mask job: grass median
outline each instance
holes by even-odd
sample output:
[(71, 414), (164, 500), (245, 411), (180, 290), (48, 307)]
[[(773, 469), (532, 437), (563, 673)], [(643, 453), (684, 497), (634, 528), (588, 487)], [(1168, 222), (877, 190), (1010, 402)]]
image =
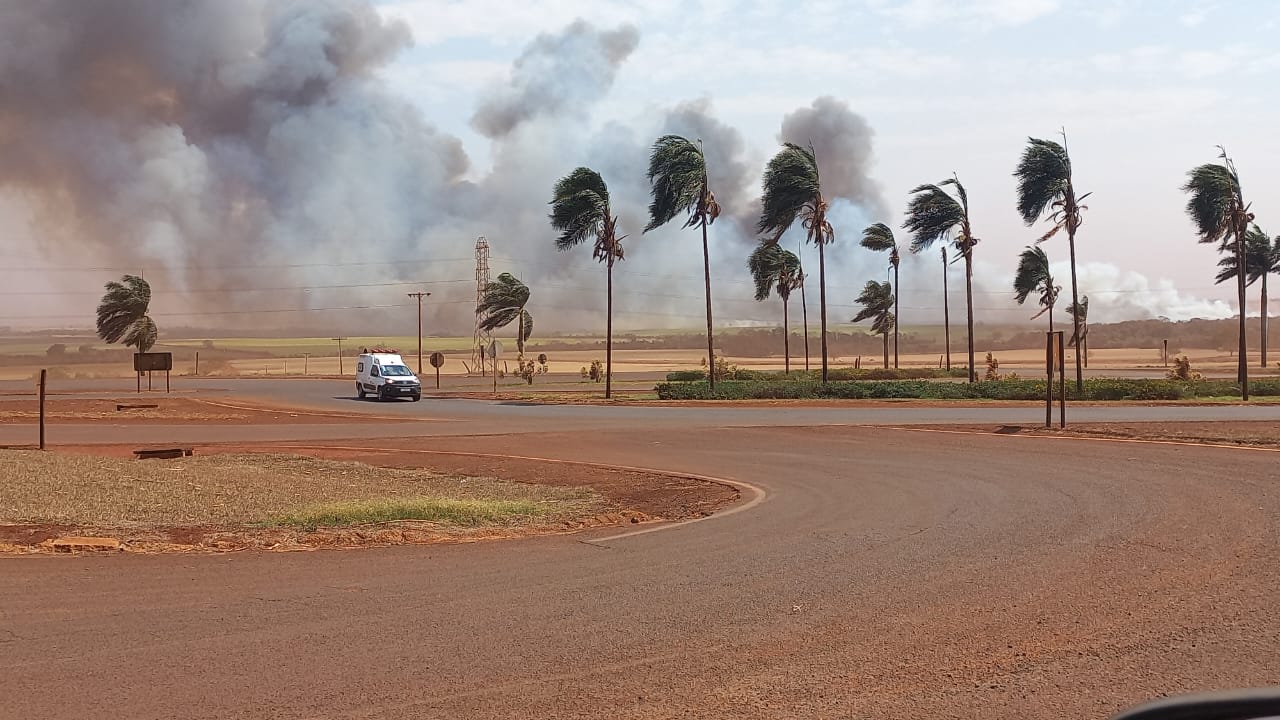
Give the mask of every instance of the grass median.
[(288, 527), (300, 529), (352, 526), (410, 520), (460, 528), (512, 526), (576, 518), (598, 510), (602, 499), (592, 490), (443, 474), (421, 469), (383, 468), (360, 463), (271, 454), (219, 454), (171, 460), (137, 460), (0, 449), (0, 524), (40, 523), (106, 528), (172, 527)]
[[(782, 380), (772, 378), (759, 380), (726, 380), (717, 382), (713, 391), (705, 381), (660, 383), (655, 389), (660, 400), (837, 399), (896, 399), (1032, 401), (1045, 399), (1046, 385), (1044, 380), (1022, 379), (1006, 379), (969, 383), (922, 380), (875, 380), (819, 382), (810, 379)], [(1234, 381), (1224, 380), (1181, 381), (1156, 379), (1115, 379), (1094, 378), (1085, 380), (1083, 393), (1077, 393), (1074, 382), (1067, 382), (1067, 399), (1078, 401), (1153, 401), (1210, 400), (1239, 395), (1239, 387)], [(1250, 383), (1251, 395), (1261, 398), (1280, 398), (1280, 380), (1258, 380)]]

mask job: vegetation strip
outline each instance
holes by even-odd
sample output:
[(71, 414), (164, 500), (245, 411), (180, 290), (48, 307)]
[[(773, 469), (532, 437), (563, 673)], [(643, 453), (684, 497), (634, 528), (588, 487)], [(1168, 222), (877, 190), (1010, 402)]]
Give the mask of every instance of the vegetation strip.
[[(1040, 400), (1045, 398), (1045, 380), (1004, 379), (971, 383), (935, 382), (924, 380), (854, 381), (819, 382), (811, 380), (789, 381), (768, 380), (722, 381), (713, 389), (705, 382), (660, 383), (655, 388), (660, 400), (824, 399)], [(1230, 380), (1201, 380), (1189, 381), (1146, 379), (1087, 379), (1082, 394), (1072, 386), (1067, 387), (1067, 400), (1100, 401), (1139, 400), (1151, 401), (1223, 397), (1239, 394), (1239, 384)], [(1280, 380), (1263, 380), (1254, 382), (1251, 391), (1257, 396), (1280, 396)]]

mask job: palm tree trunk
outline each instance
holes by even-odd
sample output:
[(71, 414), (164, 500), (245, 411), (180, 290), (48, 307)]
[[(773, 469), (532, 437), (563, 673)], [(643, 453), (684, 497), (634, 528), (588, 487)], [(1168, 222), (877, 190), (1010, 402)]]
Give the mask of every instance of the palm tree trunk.
[(967, 323), (968, 336), (967, 343), (968, 348), (969, 382), (973, 384), (977, 381), (974, 346), (974, 327), (972, 281), (972, 261), (971, 256), (972, 246), (965, 247), (966, 287)]
[(804, 337), (805, 367), (807, 373), (810, 369), (809, 327), (807, 317), (807, 304), (802, 259), (802, 252), (803, 248), (802, 244), (798, 244), (797, 256), (798, 262), (798, 266), (801, 277), (802, 320)]
[(889, 334), (886, 332), (882, 334), (883, 340), (883, 368), (888, 370), (889, 364)]
[(1261, 280), (1261, 332), (1260, 343), (1261, 359), (1260, 368), (1267, 369), (1268, 319), (1268, 306), (1267, 273), (1263, 272)]
[(788, 302), (786, 298), (783, 300), (784, 312), (784, 323), (783, 327), (784, 333), (784, 374), (789, 374), (789, 338), (788, 315)]
[(709, 256), (707, 232), (707, 224), (705, 220), (701, 223), (702, 235), (702, 243), (704, 259), (704, 275), (706, 306), (707, 330), (708, 367), (712, 370), (708, 375), (710, 388), (714, 389), (715, 384), (714, 363), (712, 310), (711, 290), (709, 264)]
[(522, 361), (523, 359), (524, 343), (524, 313), (523, 308), (521, 308), (518, 317), (518, 325), (517, 348), (518, 355)]
[(951, 359), (949, 335), (949, 297), (948, 288), (947, 265), (946, 257), (944, 248), (943, 260), (944, 314), (944, 338), (946, 361), (946, 368), (949, 372), (951, 368)]
[[(1082, 351), (1083, 342), (1080, 333), (1080, 323), (1079, 312), (1074, 312), (1073, 317), (1073, 335), (1076, 341), (1076, 356), (1075, 360), (1077, 393), (1083, 394)], [(1080, 307), (1078, 293), (1075, 246), (1074, 242), (1075, 236), (1075, 230), (1069, 222), (1067, 227), (1071, 270), (1073, 307), (1078, 311)]]
[(1244, 251), (1244, 240), (1245, 232), (1238, 227), (1235, 232), (1236, 238), (1235, 242), (1239, 312), (1238, 363), (1238, 381), (1241, 386), (1242, 400), (1248, 400), (1248, 374), (1245, 307), (1246, 299), (1246, 267)]
[(824, 243), (818, 242), (819, 251), (820, 291), (820, 315), (821, 337), (821, 353), (822, 357), (821, 380), (824, 384), (828, 381), (828, 355), (827, 332), (826, 294), (825, 273)]
[(898, 370), (899, 364), (899, 344), (898, 323), (900, 318), (899, 313), (899, 268), (895, 264), (894, 269), (894, 368)]
[(605, 399), (611, 398), (611, 370), (612, 348), (612, 269), (615, 261), (611, 252), (607, 264), (607, 317), (606, 340), (606, 356)]

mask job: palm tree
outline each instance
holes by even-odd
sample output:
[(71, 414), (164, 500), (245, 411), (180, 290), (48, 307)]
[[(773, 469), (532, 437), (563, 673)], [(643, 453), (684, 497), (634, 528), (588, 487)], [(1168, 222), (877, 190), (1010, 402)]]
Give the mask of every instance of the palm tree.
[(883, 364), (884, 368), (889, 368), (888, 342), (889, 334), (896, 325), (896, 317), (893, 311), (895, 298), (892, 286), (889, 282), (868, 281), (856, 302), (863, 307), (851, 321), (855, 323), (872, 318), (872, 331), (883, 336), (884, 347)]
[(798, 257), (777, 244), (763, 243), (750, 255), (748, 266), (755, 285), (755, 301), (765, 301), (772, 291), (776, 292), (783, 304), (784, 373), (789, 375), (789, 320), (788, 315), (789, 297), (794, 289), (802, 288), (803, 278)]
[(107, 343), (123, 342), (124, 345), (136, 347), (139, 353), (146, 353), (153, 347), (158, 337), (158, 328), (148, 314), (151, 291), (148, 282), (139, 276), (124, 275), (119, 282), (113, 281), (106, 283), (104, 296), (97, 308), (97, 335)]
[(824, 383), (828, 380), (827, 320), (824, 246), (834, 241), (834, 230), (825, 217), (829, 206), (822, 195), (817, 161), (812, 147), (807, 148), (791, 143), (785, 143), (783, 148), (768, 162), (763, 180), (762, 212), (757, 231), (766, 236), (764, 241), (775, 244), (798, 217), (806, 233), (807, 241), (816, 245), (819, 253), (819, 281), (822, 367), (821, 378)]
[(556, 240), (556, 248), (561, 251), (571, 249), (590, 238), (594, 239), (593, 256), (597, 261), (605, 263), (607, 268), (606, 349), (605, 398), (611, 398), (612, 317), (612, 271), (615, 263), (625, 258), (621, 242), (625, 237), (616, 234), (617, 217), (612, 215), (607, 185), (599, 174), (587, 167), (579, 167), (557, 182), (554, 188), (550, 219), (552, 227), (562, 233)]
[(509, 273), (502, 273), (493, 281), (486, 285), (481, 303), (477, 306), (476, 313), (480, 316), (480, 329), (486, 333), (506, 326), (515, 321), (519, 322), (516, 341), (518, 353), (522, 360), (525, 343), (533, 332), (533, 318), (526, 308), (530, 297), (530, 291), (528, 287)]
[[(1201, 243), (1220, 243), (1220, 252), (1234, 246), (1237, 267), (1245, 267), (1245, 238), (1254, 216), (1249, 212), (1250, 206), (1244, 202), (1239, 177), (1233, 162), (1227, 155), (1225, 149), (1219, 145), (1221, 164), (1211, 163), (1201, 165), (1188, 172), (1189, 179), (1182, 189), (1190, 194), (1186, 209), (1196, 227)], [(1248, 374), (1245, 312), (1247, 271), (1236, 274), (1239, 311), (1238, 346), (1238, 376), (1243, 401), (1248, 399)]]
[[(899, 270), (900, 256), (898, 247), (892, 230), (885, 223), (876, 223), (866, 228), (863, 233), (862, 246), (873, 251), (890, 251), (890, 264), (894, 272), (893, 286), (899, 289)], [(894, 326), (894, 368), (899, 368), (899, 344), (897, 322)], [(896, 319), (899, 315), (898, 295), (895, 291), (893, 312)]]
[[(973, 272), (972, 255), (973, 247), (980, 241), (972, 233), (967, 194), (957, 177), (950, 178), (936, 185), (930, 184), (921, 185), (910, 191), (913, 196), (908, 205), (907, 218), (902, 226), (913, 234), (910, 249), (914, 254), (923, 251), (939, 240), (951, 239), (964, 258), (966, 271), (966, 294), (968, 338), (969, 382), (976, 382), (972, 279)], [(945, 191), (942, 186), (955, 186), (956, 198)]]
[(1068, 345), (1076, 348), (1077, 352), (1082, 354), (1084, 368), (1088, 369), (1088, 322), (1089, 300), (1088, 296), (1084, 294), (1079, 304), (1068, 305), (1067, 311), (1073, 318), (1073, 326), (1078, 329), (1078, 335), (1074, 333)]
[[(1069, 247), (1073, 306), (1079, 303), (1076, 264), (1075, 241), (1076, 232), (1082, 223), (1082, 210), (1086, 208), (1080, 204), (1091, 192), (1077, 197), (1073, 184), (1071, 163), (1066, 144), (1065, 129), (1062, 144), (1043, 139), (1029, 138), (1014, 174), (1018, 181), (1018, 212), (1028, 226), (1034, 225), (1049, 210), (1048, 219), (1053, 226), (1037, 242), (1046, 241), (1062, 230), (1066, 230)], [(1076, 354), (1076, 382), (1078, 393), (1083, 391), (1082, 359), (1078, 348)], [(1073, 338), (1080, 335), (1079, 320), (1073, 317)]]
[(714, 363), (712, 309), (707, 228), (719, 216), (720, 208), (709, 186), (705, 157), (700, 142), (696, 144), (679, 135), (666, 135), (655, 141), (649, 161), (648, 178), (651, 184), (652, 200), (649, 207), (650, 221), (642, 232), (646, 233), (667, 223), (683, 210), (688, 216), (683, 227), (701, 227), (707, 324), (708, 373), (709, 385), (714, 389), (715, 380)]
[(1054, 279), (1050, 271), (1049, 261), (1045, 252), (1039, 246), (1029, 246), (1021, 253), (1014, 281), (1015, 300), (1021, 305), (1034, 293), (1039, 294), (1038, 303), (1042, 306), (1042, 310), (1031, 318), (1033, 319), (1047, 313), (1049, 321), (1049, 332), (1053, 333), (1053, 311), (1061, 288), (1054, 285)]
[[(1280, 273), (1280, 235), (1273, 240), (1255, 223), (1245, 237), (1246, 285), (1251, 285), (1261, 279), (1261, 335), (1260, 340), (1261, 366), (1264, 370), (1267, 366), (1268, 298), (1268, 274)], [(1235, 255), (1227, 255), (1220, 259), (1218, 264), (1221, 269), (1216, 278), (1217, 284), (1236, 277), (1237, 264)]]

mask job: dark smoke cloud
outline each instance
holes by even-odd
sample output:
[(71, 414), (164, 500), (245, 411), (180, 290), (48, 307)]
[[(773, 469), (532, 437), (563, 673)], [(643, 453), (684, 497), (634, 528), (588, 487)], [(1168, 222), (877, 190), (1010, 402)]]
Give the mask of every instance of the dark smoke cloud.
[(510, 78), (504, 83), (489, 90), (471, 119), (471, 126), (488, 138), (499, 138), (507, 135), (520, 125), (534, 118), (553, 116), (598, 100), (611, 88), (618, 69), (638, 45), (639, 33), (633, 26), (626, 25), (614, 30), (599, 30), (589, 23), (579, 19), (559, 33), (539, 35), (514, 62)]
[(714, 116), (710, 99), (701, 98), (696, 100), (681, 103), (666, 114), (662, 132), (677, 134), (696, 140), (702, 140), (708, 167), (709, 182), (723, 211), (717, 227), (732, 225), (732, 235), (738, 239), (751, 239), (760, 211), (758, 192), (753, 186), (755, 175), (742, 133)]
[(878, 184), (871, 177), (873, 130), (863, 117), (853, 112), (845, 102), (829, 96), (816, 98), (809, 107), (799, 108), (783, 118), (779, 141), (813, 146), (817, 157), (823, 189), (828, 199), (843, 198), (858, 206), (867, 214), (878, 219), (887, 218), (887, 207)]

